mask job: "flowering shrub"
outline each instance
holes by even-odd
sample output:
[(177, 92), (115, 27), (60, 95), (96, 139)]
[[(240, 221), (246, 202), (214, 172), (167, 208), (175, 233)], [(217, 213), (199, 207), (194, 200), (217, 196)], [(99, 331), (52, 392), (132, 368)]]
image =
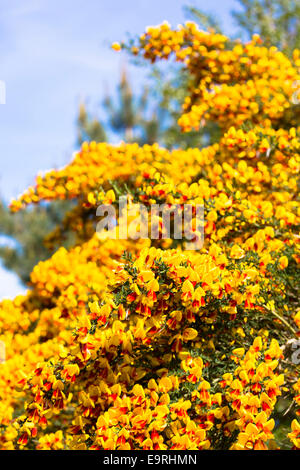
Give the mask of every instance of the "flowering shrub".
[[(49, 260), (40, 263), (32, 270), (29, 294), (0, 303), (0, 340), (6, 344), (6, 362), (0, 365), (0, 444), (2, 449), (159, 449), (278, 449), (278, 403), (286, 403), (291, 417), (283, 447), (300, 448), (299, 395), (298, 365), (291, 360), (289, 344), (299, 336), (300, 322), (299, 291), (299, 207), (300, 127), (286, 125), (285, 112), (293, 107), (299, 93), (299, 51), (295, 51), (293, 63), (277, 49), (264, 47), (257, 36), (248, 44), (230, 42), (225, 36), (198, 30), (196, 24), (188, 23), (175, 31), (166, 24), (148, 29), (130, 50), (153, 62), (173, 56), (191, 73), (190, 94), (186, 97), (179, 123), (184, 132), (205, 125), (206, 121), (215, 121), (223, 132), (220, 141), (202, 149), (167, 150), (155, 145), (85, 143), (68, 166), (37, 177), (36, 184), (10, 205), (13, 212), (20, 210), (24, 205), (57, 199), (73, 199), (78, 202), (58, 229), (47, 237), (47, 243), (58, 247), (66, 232), (73, 231), (76, 239), (73, 249), (59, 248)], [(185, 240), (166, 238), (131, 240), (100, 237), (95, 232), (98, 204), (116, 205), (123, 194), (129, 194), (130, 203), (140, 202), (149, 207), (154, 203), (204, 205), (204, 246), (198, 251), (186, 250)], [(164, 231), (163, 221), (159, 218), (160, 236)]]

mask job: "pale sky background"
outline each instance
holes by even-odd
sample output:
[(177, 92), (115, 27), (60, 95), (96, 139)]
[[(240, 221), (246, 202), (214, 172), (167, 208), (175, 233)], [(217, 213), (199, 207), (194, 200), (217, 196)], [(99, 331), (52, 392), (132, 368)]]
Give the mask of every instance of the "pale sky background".
[[(222, 22), (226, 33), (231, 34), (234, 28), (230, 13), (231, 8), (239, 6), (236, 0), (193, 0), (0, 0), (0, 79), (6, 84), (6, 105), (0, 104), (0, 195), (7, 201), (15, 197), (34, 182), (35, 175), (40, 171), (66, 164), (75, 148), (75, 122), (80, 100), (88, 100), (92, 109), (98, 109), (106, 89), (113, 93), (119, 80), (121, 67), (128, 62), (127, 54), (111, 51), (110, 43), (126, 39), (128, 31), (132, 36), (142, 33), (146, 26), (159, 24), (166, 20), (174, 26), (185, 21), (183, 6), (192, 4), (215, 14)], [(14, 274), (6, 272), (0, 265), (0, 298), (13, 296), (24, 291)], [(128, 65), (129, 76), (136, 90), (142, 86), (146, 71)]]

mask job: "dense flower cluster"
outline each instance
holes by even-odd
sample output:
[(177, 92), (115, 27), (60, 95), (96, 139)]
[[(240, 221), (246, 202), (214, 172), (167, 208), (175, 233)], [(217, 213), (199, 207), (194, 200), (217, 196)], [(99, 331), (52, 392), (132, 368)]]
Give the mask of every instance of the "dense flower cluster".
[[(289, 403), (290, 428), (287, 437), (292, 448), (300, 448), (300, 427), (296, 408), (299, 404), (299, 366), (292, 360), (288, 345), (299, 336), (300, 322), (299, 289), (299, 240), (300, 206), (299, 198), (300, 130), (297, 126), (280, 127), (281, 120), (296, 98), (299, 61), (296, 50), (293, 63), (277, 50), (264, 48), (257, 37), (249, 44), (231, 43), (225, 36), (199, 31), (194, 24), (189, 23), (175, 31), (166, 24), (147, 30), (133, 51), (152, 61), (173, 55), (191, 72), (191, 95), (186, 99), (180, 123), (185, 130), (198, 126), (202, 119), (217, 121), (223, 131), (220, 141), (204, 148), (166, 150), (157, 145), (85, 143), (68, 166), (37, 177), (36, 184), (10, 205), (15, 212), (27, 204), (58, 199), (74, 199), (76, 203), (61, 225), (47, 238), (47, 243), (58, 244), (66, 231), (75, 232), (75, 245), (69, 251), (60, 247), (49, 260), (39, 263), (32, 272), (28, 295), (0, 303), (0, 339), (6, 345), (6, 362), (0, 364), (0, 446), (4, 449), (109, 449), (175, 449), (277, 449), (277, 424), (274, 418), (279, 403)], [(186, 240), (165, 236), (164, 219), (158, 215), (159, 238), (111, 239), (109, 230), (100, 236), (96, 231), (98, 205), (104, 204), (113, 206), (120, 222), (119, 202), (122, 195), (128, 195), (129, 204), (142, 203), (148, 209), (154, 204), (204, 206), (204, 244), (200, 250), (187, 250)], [(198, 234), (193, 212), (192, 227), (195, 238)]]
[(137, 54), (141, 51), (144, 57), (154, 63), (158, 59), (168, 59), (170, 55), (174, 54), (176, 61), (184, 62), (191, 74), (192, 78), (190, 95), (185, 99), (184, 113), (178, 122), (184, 130), (198, 129), (204, 119), (217, 121), (224, 129), (233, 124), (239, 125), (248, 120), (257, 123), (277, 122), (282, 116), (284, 112), (299, 95), (299, 51), (294, 51), (294, 61), (296, 66), (282, 53), (274, 47), (268, 48), (261, 46), (259, 36), (254, 36), (250, 43), (244, 44), (239, 42), (233, 43), (224, 35), (209, 33), (199, 30), (195, 23), (187, 23), (173, 31), (167, 22), (157, 27), (149, 27), (146, 32), (141, 36), (137, 45), (133, 47), (133, 52)]

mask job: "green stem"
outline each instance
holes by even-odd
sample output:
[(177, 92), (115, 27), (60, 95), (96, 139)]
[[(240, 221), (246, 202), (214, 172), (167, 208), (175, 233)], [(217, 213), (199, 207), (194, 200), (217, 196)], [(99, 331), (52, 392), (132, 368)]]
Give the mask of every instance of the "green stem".
[(266, 308), (266, 310), (272, 314), (284, 324), (295, 336), (296, 334), (296, 332), (290, 324), (283, 318), (277, 313), (273, 310), (270, 310)]

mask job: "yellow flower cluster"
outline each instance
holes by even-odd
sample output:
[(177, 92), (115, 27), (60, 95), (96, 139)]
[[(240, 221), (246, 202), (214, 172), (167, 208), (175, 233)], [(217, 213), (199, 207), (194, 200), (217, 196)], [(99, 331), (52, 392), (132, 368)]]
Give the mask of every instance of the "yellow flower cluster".
[[(110, 292), (102, 305), (96, 301), (89, 303), (90, 313), (79, 319), (74, 343), (60, 352), (60, 360), (55, 364), (48, 363), (36, 369), (24, 386), (31, 397), (27, 405), (26, 414), (21, 416), (16, 426), (20, 433), (19, 444), (24, 445), (38, 432), (39, 426), (45, 427), (49, 419), (75, 406), (75, 414), (68, 430), (73, 437), (69, 444), (70, 448), (83, 449), (91, 448), (118, 449), (208, 449), (211, 444), (209, 432), (220, 420), (225, 437), (232, 425), (238, 429), (250, 422), (264, 423), (276, 400), (283, 377), (272, 373), (282, 352), (274, 339), (264, 353), (264, 360), (257, 364), (262, 349), (260, 337), (256, 339), (235, 373), (242, 378), (237, 387), (224, 375), (233, 392), (209, 392), (211, 385), (202, 376), (204, 364), (200, 353), (215, 348), (219, 340), (213, 325), (219, 321), (225, 325), (232, 314), (233, 301), (238, 307), (257, 290), (250, 287), (243, 294), (244, 275), (231, 274), (223, 265), (224, 259), (220, 255), (213, 264), (209, 255), (196, 254), (189, 257), (175, 250), (165, 251), (143, 248), (130, 270), (128, 264), (121, 265), (110, 282)], [(236, 400), (241, 398), (245, 406), (260, 393), (262, 398), (256, 413), (251, 409), (252, 414), (243, 415)], [(217, 320), (213, 306), (216, 299), (222, 299), (222, 307)], [(190, 399), (175, 399), (185, 389)], [(233, 349), (232, 359), (241, 354), (241, 349)], [(265, 413), (254, 419), (261, 407)], [(204, 343), (199, 331), (209, 339)], [(231, 293), (228, 288), (230, 284), (236, 286)], [(148, 378), (147, 388), (141, 385)], [(177, 374), (169, 372), (175, 366)], [(200, 355), (191, 355), (190, 350)], [(178, 368), (183, 370), (178, 376)], [(224, 413), (227, 420), (223, 424)], [(267, 440), (260, 436), (256, 439)], [(269, 424), (265, 424), (265, 433)]]
[[(191, 72), (191, 94), (186, 100), (181, 123), (186, 130), (198, 126), (202, 118), (217, 121), (224, 131), (220, 141), (201, 149), (196, 148), (167, 150), (157, 145), (84, 143), (68, 166), (37, 177), (36, 184), (10, 205), (13, 212), (28, 204), (59, 199), (74, 199), (74, 208), (46, 241), (55, 246), (67, 231), (76, 233), (75, 244), (71, 249), (59, 248), (51, 258), (38, 264), (32, 271), (27, 295), (0, 302), (0, 340), (5, 344), (6, 360), (0, 364), (0, 449), (105, 449), (109, 450), (256, 449), (277, 448), (274, 414), (280, 401), (299, 404), (299, 369), (285, 351), (289, 340), (299, 337), (300, 319), (299, 292), (299, 241), (300, 207), (299, 195), (300, 133), (296, 126), (280, 127), (280, 120), (294, 100), (299, 61), (296, 51), (294, 64), (279, 51), (263, 47), (257, 37), (247, 44), (232, 44), (222, 35), (200, 31), (194, 24), (189, 23), (175, 31), (166, 24), (148, 30), (133, 53), (142, 51), (146, 59), (168, 58), (172, 52)], [(195, 215), (196, 205), (204, 206), (204, 244), (200, 250), (186, 250), (186, 239), (165, 238), (164, 219), (158, 214), (159, 236), (154, 239), (112, 239), (108, 230), (103, 237), (97, 233), (97, 208), (101, 203), (115, 208), (118, 234), (121, 215), (119, 207), (120, 197), (128, 195), (129, 204), (142, 203), (149, 210), (153, 204), (192, 206), (192, 236), (199, 236)], [(294, 448), (299, 448), (299, 422), (294, 418), (288, 436)]]
[(299, 95), (299, 52), (295, 51), (293, 62), (274, 47), (269, 48), (262, 46), (259, 36), (254, 36), (251, 42), (243, 44), (239, 41), (233, 43), (225, 35), (210, 33), (200, 30), (195, 23), (189, 22), (173, 30), (167, 23), (154, 27), (148, 28), (132, 51), (135, 54), (142, 53), (143, 57), (153, 62), (159, 59), (168, 59), (173, 53), (176, 61), (183, 62), (185, 66), (191, 73), (191, 87), (190, 95), (186, 97), (183, 109), (185, 113), (179, 118), (179, 123), (184, 130), (198, 129), (207, 120), (217, 121), (224, 130), (232, 125), (240, 125), (244, 122), (250, 120), (254, 123), (264, 124), (270, 121), (275, 123), (282, 117), (284, 112)]
[[(238, 417), (235, 423), (239, 427), (239, 432), (237, 442), (233, 444), (232, 449), (237, 450), (267, 450), (266, 442), (274, 438), (272, 431), (275, 424), (274, 419), (268, 420), (273, 410), (276, 403), (277, 396), (282, 394), (280, 388), (284, 382), (283, 374), (279, 374), (274, 372), (278, 365), (278, 359), (282, 357), (282, 352), (276, 340), (272, 340), (268, 348), (263, 343), (261, 337), (257, 337), (254, 341), (251, 347), (239, 362), (239, 366), (235, 371), (236, 379), (230, 374), (225, 374), (224, 381), (228, 389), (227, 395), (233, 409), (236, 410)], [(238, 358), (245, 353), (242, 347), (233, 351), (233, 355)]]

